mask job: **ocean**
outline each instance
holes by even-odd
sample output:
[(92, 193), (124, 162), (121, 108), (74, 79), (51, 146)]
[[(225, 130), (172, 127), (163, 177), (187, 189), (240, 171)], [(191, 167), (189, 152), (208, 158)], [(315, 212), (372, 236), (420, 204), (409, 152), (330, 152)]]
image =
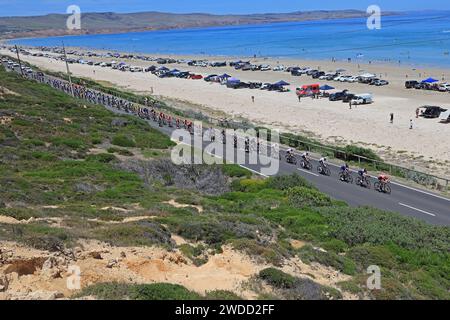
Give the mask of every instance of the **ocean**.
[(365, 19), (361, 18), (269, 24), (173, 30), (138, 32), (118, 34), (71, 36), (13, 40), (9, 43), (36, 46), (61, 46), (63, 40), (66, 46), (81, 47), (114, 51), (156, 54), (204, 55), (227, 56), (259, 56), (279, 58), (323, 59), (356, 60), (363, 62), (378, 61), (415, 66), (425, 66), (450, 67), (450, 12), (430, 12), (426, 13), (411, 13), (394, 16), (382, 17), (381, 30), (368, 30)]

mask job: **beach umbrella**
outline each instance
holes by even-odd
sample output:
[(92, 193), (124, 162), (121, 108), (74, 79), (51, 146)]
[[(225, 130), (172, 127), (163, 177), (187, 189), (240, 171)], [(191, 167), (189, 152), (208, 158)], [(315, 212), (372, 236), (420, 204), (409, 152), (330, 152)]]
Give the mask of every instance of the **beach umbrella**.
[(323, 85), (325, 86), (321, 86), (319, 89), (323, 91), (326, 91), (336, 89), (333, 87), (328, 85)]
[(290, 84), (282, 80), (274, 84), (276, 86), (285, 86), (290, 85)]
[(434, 83), (440, 81), (435, 79), (434, 79), (430, 77), (430, 78), (423, 80), (422, 83)]

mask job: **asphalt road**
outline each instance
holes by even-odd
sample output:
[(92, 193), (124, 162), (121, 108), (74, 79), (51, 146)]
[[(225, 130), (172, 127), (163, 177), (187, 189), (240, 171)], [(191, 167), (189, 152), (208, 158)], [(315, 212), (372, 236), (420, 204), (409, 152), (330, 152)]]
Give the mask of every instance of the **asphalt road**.
[[(297, 173), (313, 184), (321, 191), (338, 200), (342, 200), (352, 206), (368, 206), (392, 212), (397, 212), (403, 215), (420, 219), (434, 225), (450, 225), (450, 198), (444, 197), (435, 193), (414, 188), (393, 182), (391, 183), (392, 192), (390, 195), (374, 191), (373, 186), (376, 179), (371, 178), (372, 188), (370, 189), (364, 188), (356, 185), (343, 182), (339, 179), (339, 167), (332, 164), (328, 164), (332, 174), (329, 176), (319, 175), (316, 169), (318, 164), (317, 158), (312, 160), (313, 168), (311, 171), (300, 169), (299, 160), (297, 165), (288, 164), (285, 160), (285, 151), (280, 150), (280, 165), (277, 174), (279, 175)], [(253, 164), (245, 162), (241, 166), (246, 168), (255, 173), (263, 175), (261, 172), (263, 165), (259, 163)], [(149, 120), (148, 123), (153, 127), (170, 136), (175, 128), (163, 127), (159, 127), (157, 123)], [(115, 113), (125, 113), (122, 111), (106, 107)], [(357, 174), (353, 172), (354, 181)], [(209, 143), (204, 142), (203, 148)]]
[[(344, 182), (339, 179), (339, 166), (328, 164), (331, 171), (331, 176), (325, 176), (317, 173), (318, 159), (312, 159), (313, 168), (311, 171), (305, 170), (300, 167), (299, 154), (297, 157), (298, 161), (297, 165), (290, 164), (285, 161), (285, 150), (280, 150), (281, 159), (278, 175), (297, 173), (313, 184), (321, 191), (338, 200), (342, 200), (352, 206), (368, 206), (377, 208), (383, 210), (399, 213), (403, 215), (420, 219), (434, 225), (450, 225), (450, 199), (429, 191), (421, 190), (394, 182), (391, 183), (392, 194), (385, 194), (374, 190), (373, 186), (376, 180), (373, 176), (371, 179), (371, 189), (364, 188), (355, 184), (357, 173), (352, 171), (354, 182), (351, 184)], [(250, 164), (247, 162), (240, 166), (248, 169), (253, 172), (264, 176), (261, 172), (262, 165), (260, 163), (254, 164)], [(148, 121), (150, 125), (170, 136), (174, 128), (164, 127), (159, 127), (158, 124), (152, 121)], [(204, 142), (203, 147), (210, 143)]]

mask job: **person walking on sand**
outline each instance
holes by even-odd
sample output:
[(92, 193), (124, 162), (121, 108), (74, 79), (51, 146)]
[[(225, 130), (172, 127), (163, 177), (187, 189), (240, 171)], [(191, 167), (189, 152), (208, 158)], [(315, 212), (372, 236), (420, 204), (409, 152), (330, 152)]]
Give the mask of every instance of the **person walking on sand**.
[(410, 119), (410, 125), (409, 129), (413, 129), (413, 121), (414, 120)]
[(255, 101), (255, 97), (253, 96), (251, 96), (252, 102), (253, 104)]
[(298, 95), (298, 101), (301, 102), (301, 95)]
[(350, 99), (349, 104), (349, 109), (352, 109), (352, 102)]
[(393, 124), (394, 120), (394, 113), (391, 113), (390, 116), (390, 123)]
[(416, 118), (420, 117), (419, 116), (420, 109), (418, 107), (416, 110)]

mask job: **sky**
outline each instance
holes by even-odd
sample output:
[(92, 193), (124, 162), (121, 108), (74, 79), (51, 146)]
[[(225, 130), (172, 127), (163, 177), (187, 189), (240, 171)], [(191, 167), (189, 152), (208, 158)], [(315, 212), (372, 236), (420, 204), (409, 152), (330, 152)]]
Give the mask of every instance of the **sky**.
[(81, 12), (126, 12), (155, 11), (181, 13), (201, 12), (219, 14), (228, 14), (233, 13), (237, 14), (252, 13), (285, 12), (317, 10), (355, 9), (366, 10), (369, 5), (377, 4), (383, 10), (407, 11), (412, 10), (450, 10), (450, 0), (340, 0), (321, 0), (317, 1), (305, 0), (225, 0), (221, 1), (211, 0), (0, 0), (0, 16), (17, 16), (40, 15), (51, 13), (65, 13), (68, 5), (77, 5), (81, 8)]

